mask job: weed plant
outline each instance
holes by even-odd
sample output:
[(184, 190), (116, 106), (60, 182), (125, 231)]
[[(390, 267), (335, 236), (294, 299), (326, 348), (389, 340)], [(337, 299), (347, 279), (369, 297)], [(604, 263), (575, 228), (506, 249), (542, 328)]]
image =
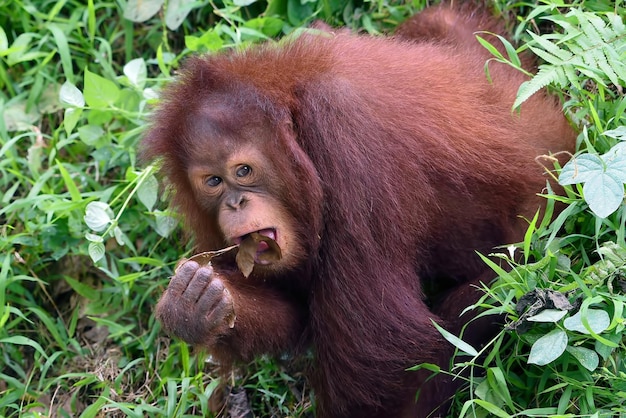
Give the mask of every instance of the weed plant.
[[(251, 410), (259, 417), (311, 417), (314, 399), (298, 365), (260, 359), (220, 381), (210, 357), (162, 334), (152, 310), (179, 258), (192, 251), (179, 227), (180, 218), (167, 207), (167, 191), (160, 190), (154, 167), (138, 163), (136, 150), (150, 107), (158, 98), (158, 91), (188, 54), (215, 52), (287, 35), (317, 18), (376, 34), (387, 32), (414, 11), (425, 7), (425, 1), (290, 0), (154, 1), (103, 2), (68, 0), (0, 0), (0, 357), (0, 416), (93, 416), (170, 417), (220, 415), (219, 400), (226, 400), (226, 411)], [(466, 369), (465, 389), (457, 394), (453, 416), (615, 416), (625, 413), (626, 373), (623, 344), (626, 267), (624, 184), (626, 180), (625, 122), (626, 52), (623, 4), (601, 0), (564, 2), (511, 3), (498, 0), (493, 7), (507, 17), (521, 45), (493, 58), (517, 66), (517, 53), (528, 48), (542, 59), (538, 75), (520, 89), (518, 104), (546, 85), (563, 99), (565, 113), (580, 130), (578, 154), (572, 164), (554, 172), (566, 190), (561, 198), (547, 192), (546, 199), (566, 209), (552, 221), (532, 218), (525, 240), (509, 248), (514, 257), (502, 257), (509, 270), (492, 263), (496, 282), (484, 285), (485, 295), (471, 313), (504, 317), (508, 326), (487, 347), (470, 347), (449, 335), (448, 339), (459, 348), (452, 374)]]

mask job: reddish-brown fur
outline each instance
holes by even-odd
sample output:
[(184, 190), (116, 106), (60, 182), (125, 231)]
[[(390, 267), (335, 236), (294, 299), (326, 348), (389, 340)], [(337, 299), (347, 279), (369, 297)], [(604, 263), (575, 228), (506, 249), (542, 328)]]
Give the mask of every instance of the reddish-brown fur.
[[(238, 125), (257, 126), (272, 137), (259, 145), (274, 163), (276, 190), (270, 191), (288, 212), (307, 257), (287, 271), (245, 279), (237, 271), (217, 266), (234, 302), (238, 322), (232, 330), (216, 324), (215, 338), (201, 318), (186, 324), (182, 314), (165, 306), (176, 302), (162, 300), (157, 312), (166, 329), (190, 342), (207, 346), (216, 357), (226, 361), (247, 360), (261, 353), (278, 354), (311, 346), (316, 360), (312, 378), (318, 402), (317, 417), (367, 417), (425, 416), (450, 395), (443, 382), (424, 386), (417, 405), (412, 402), (424, 376), (404, 369), (423, 361), (448, 365), (449, 346), (431, 324), (431, 320), (452, 328), (459, 311), (478, 297), (467, 286), (485, 274), (486, 268), (474, 251), (490, 252), (494, 246), (519, 241), (527, 223), (519, 216), (531, 217), (543, 202), (535, 195), (545, 187), (546, 177), (534, 160), (537, 155), (573, 149), (574, 135), (553, 99), (537, 93), (517, 113), (510, 110), (518, 87), (527, 78), (504, 64), (490, 63), (493, 84), (486, 79), (483, 65), (490, 56), (470, 34), (481, 29), (497, 30), (497, 25), (481, 14), (461, 15), (449, 9), (436, 8), (415, 17), (399, 32), (406, 40), (345, 34), (305, 35), (281, 45), (265, 45), (247, 50), (189, 59), (177, 80), (168, 87), (142, 146), (148, 158), (163, 157), (163, 170), (174, 190), (174, 204), (183, 213), (201, 251), (220, 249), (226, 244), (222, 229), (200, 202), (186, 172), (191, 160), (210, 154), (215, 146), (206, 132), (237, 131)], [(223, 118), (202, 130), (198, 119), (206, 105), (221, 109)], [(451, 292), (448, 300), (440, 294), (432, 311), (424, 288)], [(185, 305), (180, 311), (196, 309)]]

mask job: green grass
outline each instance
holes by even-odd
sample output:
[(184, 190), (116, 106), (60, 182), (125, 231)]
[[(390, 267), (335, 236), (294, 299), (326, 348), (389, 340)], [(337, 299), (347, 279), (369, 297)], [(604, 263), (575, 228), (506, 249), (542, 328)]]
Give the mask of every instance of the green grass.
[[(138, 164), (136, 148), (156, 92), (189, 53), (216, 51), (285, 35), (315, 18), (383, 34), (426, 2), (401, 3), (324, 0), (303, 3), (298, 0), (199, 2), (190, 11), (177, 10), (174, 1), (164, 10), (158, 2), (0, 1), (0, 302), (0, 416), (208, 416), (224, 398), (232, 405), (250, 405), (258, 416), (312, 416), (312, 397), (300, 365), (261, 359), (221, 379), (208, 356), (162, 334), (152, 311), (177, 261), (189, 251), (176, 214), (168, 212), (167, 195), (160, 193), (154, 167)], [(551, 224), (537, 220), (517, 250), (527, 262), (502, 272), (478, 305), (484, 314), (504, 314), (512, 325), (482, 351), (483, 358), (456, 357), (459, 365), (474, 368), (465, 390), (458, 395), (453, 416), (520, 416), (602, 416), (626, 412), (622, 404), (626, 395), (626, 366), (623, 340), (626, 293), (625, 204), (602, 219), (594, 211), (597, 204), (581, 184), (571, 183), (561, 199), (568, 209)], [(626, 124), (625, 74), (614, 54), (624, 62), (624, 32), (610, 12), (625, 16), (624, 5), (597, 0), (573, 3), (575, 12), (560, 2), (514, 4), (498, 1), (495, 6), (511, 18), (523, 48), (529, 47), (543, 58), (542, 72), (550, 77), (534, 81), (519, 97), (548, 82), (564, 100), (564, 111), (582, 129), (580, 151), (599, 156), (620, 176), (625, 174), (620, 156), (607, 162), (607, 154), (626, 139), (618, 128)], [(575, 309), (561, 317), (531, 322), (514, 305), (533, 288), (559, 291), (581, 310), (583, 319), (576, 325)], [(563, 352), (542, 351), (541, 337), (550, 349), (565, 340)], [(541, 28), (545, 38), (531, 37), (525, 30)], [(624, 184), (607, 191), (620, 197)], [(551, 360), (546, 365), (537, 364), (536, 358)], [(515, 61), (513, 55), (495, 59)]]

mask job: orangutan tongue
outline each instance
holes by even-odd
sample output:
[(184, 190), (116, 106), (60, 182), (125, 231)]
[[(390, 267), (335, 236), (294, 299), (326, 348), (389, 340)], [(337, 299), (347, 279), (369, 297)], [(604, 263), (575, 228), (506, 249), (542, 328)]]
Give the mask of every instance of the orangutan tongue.
[(276, 231), (272, 229), (265, 229), (251, 233), (244, 237), (239, 245), (239, 249), (236, 256), (236, 262), (244, 277), (248, 277), (251, 274), (255, 264), (266, 265), (276, 261), (280, 260), (282, 255), (281, 250), (274, 238), (276, 237)]
[[(276, 236), (275, 231), (272, 229), (265, 229), (257, 231), (258, 234), (273, 239), (271, 240), (275, 240)], [(257, 252), (259, 253), (267, 250), (270, 248), (268, 243), (264, 241), (260, 241), (259, 243), (258, 241)]]

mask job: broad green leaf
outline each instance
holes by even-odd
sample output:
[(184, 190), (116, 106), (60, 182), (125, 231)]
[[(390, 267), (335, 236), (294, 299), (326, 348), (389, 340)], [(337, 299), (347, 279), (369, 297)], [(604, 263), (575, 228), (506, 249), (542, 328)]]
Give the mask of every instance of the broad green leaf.
[(579, 361), (586, 369), (590, 371), (594, 371), (598, 367), (599, 363), (599, 359), (598, 355), (595, 351), (582, 347), (576, 347), (568, 346), (566, 350)]
[(149, 210), (147, 211), (152, 211), (157, 201), (158, 195), (158, 181), (152, 174), (146, 178), (139, 187), (137, 191), (137, 196), (141, 203)]
[(104, 131), (101, 126), (95, 125), (85, 125), (79, 127), (78, 130), (79, 138), (87, 145), (92, 146), (96, 146), (98, 142), (104, 135)]
[[(594, 333), (599, 334), (608, 328), (610, 324), (610, 319), (608, 314), (606, 311), (598, 309), (588, 309), (586, 318), (590, 328)], [(564, 320), (563, 324), (565, 328), (571, 331), (576, 331), (585, 334), (589, 334), (589, 331), (582, 322), (582, 311), (579, 311), (578, 313)]]
[(113, 230), (113, 234), (119, 246), (124, 246), (125, 242), (124, 238), (125, 238), (123, 233), (120, 227), (118, 226), (116, 226)]
[(614, 334), (605, 335), (606, 339), (614, 343), (614, 346), (610, 346), (600, 341), (596, 340), (594, 344), (594, 348), (597, 353), (606, 361), (609, 357), (616, 349), (621, 341), (622, 337), (622, 333), (612, 333)]
[[(622, 157), (620, 158), (626, 158), (626, 140), (621, 142), (620, 142), (614, 146), (611, 150), (611, 151), (615, 150), (618, 153), (622, 154)], [(625, 103), (625, 108), (626, 106), (626, 101)]]
[(584, 154), (572, 159), (563, 168), (559, 177), (559, 184), (566, 185), (584, 182), (583, 191), (585, 201), (589, 204), (590, 209), (600, 218), (604, 218), (608, 216), (619, 208), (624, 198), (624, 184), (626, 180), (626, 147), (622, 147), (623, 143), (619, 143), (608, 152), (600, 157), (593, 154)]
[(103, 237), (99, 235), (90, 233), (86, 233), (85, 236), (86, 239), (91, 242), (103, 242)]
[(313, 14), (314, 10), (313, 6), (309, 3), (302, 2), (298, 1), (287, 1), (287, 15), (290, 23), (295, 26), (299, 26), (305, 21)]
[(496, 404), (501, 405), (505, 404), (504, 403), (501, 398), (497, 396), (497, 394), (490, 386), (489, 382), (486, 378), (482, 378), (482, 381), (478, 384), (474, 390), (474, 394), (477, 398)]
[(611, 130), (605, 131), (604, 130), (603, 135), (613, 138), (621, 140), (626, 140), (626, 126), (619, 126), (618, 128)]
[(67, 81), (61, 86), (59, 94), (59, 98), (62, 103), (72, 106), (78, 107), (82, 107), (85, 105), (85, 101), (82, 92), (73, 84)]
[(124, 18), (134, 22), (144, 22), (154, 16), (161, 8), (165, 0), (129, 0), (126, 4), (124, 11)]
[(145, 61), (143, 58), (138, 58), (130, 61), (124, 66), (123, 71), (126, 76), (132, 85), (140, 89), (143, 89), (145, 85), (147, 77), (147, 69)]
[(283, 28), (284, 22), (280, 19), (273, 17), (258, 17), (247, 21), (245, 24), (246, 27), (254, 29), (260, 32), (269, 37), (274, 37), (279, 35)]
[(76, 125), (80, 119), (83, 112), (83, 108), (77, 108), (74, 107), (65, 109), (63, 123), (65, 130), (67, 135), (70, 136)]
[(194, 51), (198, 51), (204, 48), (205, 49), (212, 52), (216, 52), (220, 50), (223, 46), (224, 42), (218, 34), (214, 30), (210, 30), (204, 33), (203, 33), (201, 37), (197, 37), (189, 35), (185, 37), (185, 44), (190, 50)]
[(193, 0), (169, 0), (167, 6), (165, 17), (165, 22), (167, 26), (171, 30), (176, 30), (182, 23), (185, 19), (189, 13), (197, 3)]
[(586, 181), (583, 187), (584, 200), (589, 204), (590, 209), (600, 218), (605, 218), (617, 210), (623, 202), (624, 194), (624, 185), (620, 178), (611, 173), (607, 172), (602, 174), (597, 175)]
[(143, 90), (143, 98), (150, 101), (151, 100), (155, 100), (159, 98), (159, 94), (155, 89), (149, 88), (147, 88)]
[(602, 158), (606, 165), (606, 172), (611, 175), (618, 179), (623, 183), (626, 183), (626, 142), (620, 142), (610, 150), (602, 156)]
[(538, 314), (527, 318), (528, 321), (553, 323), (557, 322), (565, 316), (569, 311), (554, 309), (546, 309)]
[(90, 243), (88, 247), (88, 250), (90, 257), (94, 263), (96, 263), (104, 257), (105, 253), (105, 248), (103, 243), (91, 242)]
[(113, 213), (108, 204), (104, 202), (99, 202), (95, 201), (89, 203), (86, 208), (84, 219), (89, 228), (95, 231), (100, 232), (104, 231), (113, 218)]
[(155, 211), (156, 228), (156, 232), (161, 236), (165, 238), (169, 237), (172, 232), (178, 225), (178, 221), (174, 218), (170, 216), (165, 212), (161, 211)]
[(582, 154), (570, 160), (563, 168), (559, 176), (559, 183), (562, 185), (569, 185), (588, 181), (595, 176), (603, 174), (605, 168), (602, 160), (599, 156), (592, 154)]
[(99, 108), (104, 108), (109, 107), (115, 103), (118, 99), (120, 94), (119, 89), (116, 84), (109, 80), (96, 74), (91, 72), (86, 67), (85, 71), (84, 80), (85, 85), (83, 94), (86, 102), (90, 107)]
[(561, 356), (567, 347), (568, 339), (566, 332), (560, 329), (556, 329), (543, 336), (536, 341), (531, 348), (530, 354), (528, 360), (528, 364), (536, 364), (542, 366), (548, 364)]

